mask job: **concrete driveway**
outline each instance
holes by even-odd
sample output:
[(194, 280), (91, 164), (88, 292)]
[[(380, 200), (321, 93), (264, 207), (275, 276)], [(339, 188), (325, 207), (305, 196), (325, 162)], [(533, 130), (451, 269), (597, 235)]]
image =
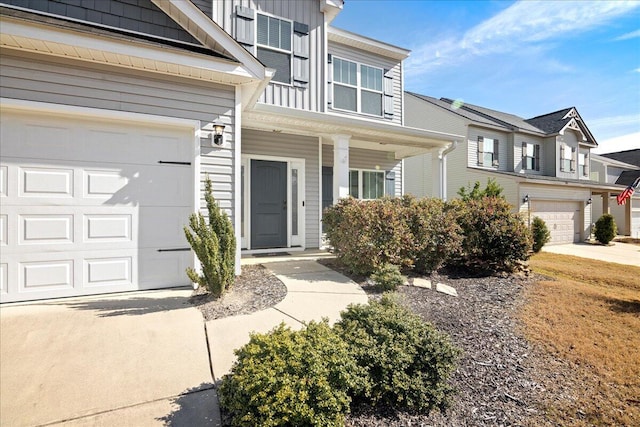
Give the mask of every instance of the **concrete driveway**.
[(188, 301), (191, 289), (178, 289), (71, 299), (0, 307), (0, 426), (30, 426), (46, 424), (83, 425), (220, 425), (202, 316)]
[(541, 251), (574, 256), (621, 264), (629, 265), (640, 266), (640, 246), (625, 243), (613, 242), (610, 246), (605, 246), (600, 244), (584, 243), (577, 243), (561, 245), (544, 246)]

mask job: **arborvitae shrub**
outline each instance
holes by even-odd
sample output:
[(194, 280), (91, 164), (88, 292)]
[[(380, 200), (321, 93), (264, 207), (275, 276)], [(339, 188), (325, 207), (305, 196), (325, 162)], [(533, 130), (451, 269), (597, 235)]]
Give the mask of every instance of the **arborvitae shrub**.
[(217, 298), (233, 285), (235, 278), (235, 262), (236, 240), (232, 224), (228, 216), (218, 206), (212, 194), (212, 184), (208, 174), (205, 183), (205, 199), (208, 212), (208, 220), (199, 212), (189, 215), (189, 227), (185, 226), (184, 230), (186, 238), (201, 263), (201, 274), (189, 267), (186, 272), (191, 281), (199, 286), (204, 286)]
[(550, 233), (546, 224), (542, 219), (538, 217), (534, 217), (532, 222), (531, 229), (533, 241), (533, 251), (537, 254), (542, 248), (550, 239)]
[(614, 239), (617, 234), (617, 226), (614, 217), (610, 214), (604, 214), (595, 222), (595, 230), (594, 234), (597, 241), (601, 243), (606, 245)]
[(448, 380), (455, 367), (455, 362), (459, 353), (458, 349), (452, 345), (448, 336), (439, 332), (415, 314), (402, 307), (386, 294), (379, 303), (374, 301), (367, 305), (351, 305), (341, 315), (341, 319), (334, 327), (336, 333), (346, 341), (359, 366), (366, 370), (366, 383), (364, 388), (354, 389), (354, 402), (363, 403), (373, 406), (380, 404), (387, 405), (396, 409), (425, 412), (435, 408), (445, 409), (453, 392)]
[(344, 416), (349, 412), (351, 390), (363, 387), (363, 372), (350, 354), (346, 343), (333, 332), (326, 320), (320, 323), (312, 322), (302, 331), (292, 331), (283, 324), (267, 334), (252, 334), (250, 342), (235, 352), (237, 359), (229, 375), (225, 376), (219, 389), (220, 404), (227, 415), (232, 426), (262, 427), (281, 426), (344, 426)]

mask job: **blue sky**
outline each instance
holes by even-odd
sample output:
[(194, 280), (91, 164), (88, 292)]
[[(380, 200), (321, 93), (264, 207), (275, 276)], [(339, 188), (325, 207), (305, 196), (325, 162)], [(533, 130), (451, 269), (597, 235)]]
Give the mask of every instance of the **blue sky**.
[(442, 1), (404, 0), (346, 0), (344, 9), (333, 22), (333, 26), (412, 50), (411, 56), (405, 62), (405, 89), (434, 97), (458, 98), (467, 102), (529, 118), (572, 106), (576, 107), (600, 145), (595, 152), (604, 153), (640, 147), (640, 1)]

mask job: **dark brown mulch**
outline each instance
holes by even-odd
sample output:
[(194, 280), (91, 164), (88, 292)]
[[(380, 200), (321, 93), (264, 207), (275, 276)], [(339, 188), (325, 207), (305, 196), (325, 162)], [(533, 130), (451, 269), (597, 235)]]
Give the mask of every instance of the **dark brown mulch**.
[[(450, 407), (445, 413), (417, 414), (400, 413), (384, 408), (360, 408), (348, 416), (346, 425), (351, 427), (450, 426), (539, 426), (552, 425), (544, 416), (545, 403), (554, 398), (573, 399), (562, 387), (563, 382), (571, 381), (571, 369), (568, 365), (531, 346), (524, 337), (517, 316), (518, 309), (524, 301), (524, 289), (536, 281), (536, 277), (514, 276), (464, 277), (464, 272), (451, 272), (429, 276), (433, 286), (439, 282), (455, 287), (459, 296), (453, 297), (435, 291), (411, 286), (401, 286), (398, 290), (402, 303), (440, 330), (449, 334), (454, 342), (463, 352), (451, 381), (457, 390)], [(364, 288), (371, 299), (378, 299), (381, 295), (360, 276), (350, 276)], [(334, 260), (325, 260), (323, 264), (347, 274)], [(557, 385), (554, 389), (544, 388), (541, 383)]]
[(206, 321), (237, 315), (253, 313), (274, 306), (284, 299), (287, 293), (286, 286), (262, 265), (248, 265), (242, 267), (242, 274), (238, 276), (232, 288), (219, 299), (214, 299), (210, 293), (204, 288), (196, 289), (190, 299), (191, 303), (200, 309)]

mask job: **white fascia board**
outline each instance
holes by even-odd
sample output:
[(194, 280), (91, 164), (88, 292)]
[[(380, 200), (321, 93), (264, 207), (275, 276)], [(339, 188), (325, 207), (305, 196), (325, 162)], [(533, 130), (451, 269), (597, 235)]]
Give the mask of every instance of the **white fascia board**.
[(398, 60), (400, 61), (405, 59), (410, 55), (410, 50), (406, 49), (360, 35), (338, 28), (329, 26), (327, 30), (328, 40), (354, 47)]
[(286, 124), (289, 119), (294, 126), (302, 120), (306, 127), (316, 127), (321, 128), (324, 124), (338, 129), (334, 133), (340, 133), (349, 134), (360, 131), (367, 133), (375, 132), (386, 137), (390, 144), (400, 145), (395, 143), (392, 138), (425, 139), (435, 146), (448, 146), (451, 142), (465, 140), (465, 136), (392, 124), (384, 123), (374, 120), (341, 115), (333, 113), (323, 113), (258, 103), (253, 110), (258, 113), (264, 113), (278, 115), (280, 124)]
[(154, 4), (179, 24), (195, 38), (206, 46), (215, 51), (222, 49), (231, 56), (243, 64), (251, 73), (253, 77), (261, 79), (265, 78), (265, 68), (263, 64), (243, 47), (216, 23), (208, 17), (190, 1), (178, 0), (151, 0)]
[[(237, 84), (254, 80), (256, 76), (240, 63), (221, 58), (183, 51), (169, 47), (163, 47), (144, 42), (128, 41), (97, 34), (85, 33), (4, 17), (0, 17), (0, 44), (4, 47), (27, 51), (25, 47), (17, 46), (16, 40), (10, 40), (10, 38), (39, 41), (45, 46), (49, 47), (49, 52), (31, 49), (40, 53), (49, 54), (70, 58), (80, 59), (112, 65), (124, 65), (96, 58), (86, 52), (95, 51), (107, 53), (121, 57), (137, 58), (141, 60), (211, 71), (220, 75), (217, 81)], [(62, 50), (63, 46), (78, 51), (78, 57), (55, 53)], [(146, 67), (146, 71), (155, 71)], [(83, 58), (82, 52), (87, 53)]]
[(623, 168), (631, 170), (636, 170), (640, 169), (638, 166), (613, 159), (594, 153), (590, 153), (592, 163), (593, 162), (597, 162), (601, 163), (605, 165)]

